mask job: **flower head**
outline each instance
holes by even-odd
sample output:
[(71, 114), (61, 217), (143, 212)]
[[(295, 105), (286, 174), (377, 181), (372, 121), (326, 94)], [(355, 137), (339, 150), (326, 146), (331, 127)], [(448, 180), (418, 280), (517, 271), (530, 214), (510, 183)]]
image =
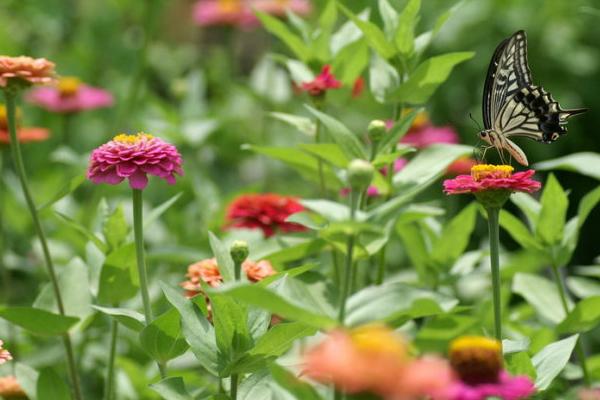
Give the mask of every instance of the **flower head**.
[(253, 194), (238, 196), (229, 206), (227, 213), (227, 226), (232, 227), (254, 229), (258, 229), (262, 230), (265, 237), (269, 237), (275, 234), (276, 231), (287, 232), (294, 232), (305, 231), (305, 227), (296, 223), (286, 222), (286, 220), (290, 215), (305, 210), (295, 197), (283, 196), (276, 194), (268, 193), (266, 194)]
[(290, 10), (297, 14), (301, 15), (306, 14), (311, 11), (311, 3), (307, 0), (198, 0), (195, 5), (193, 11), (193, 17), (196, 23), (201, 26), (229, 25), (239, 27), (246, 29), (254, 27), (258, 25), (258, 20), (254, 14), (253, 10), (257, 10), (263, 12), (274, 15), (285, 15), (286, 10)]
[(12, 57), (8, 56), (0, 56), (0, 87), (6, 87), (10, 81), (16, 80), (19, 83), (23, 83), (27, 85), (34, 84), (45, 84), (53, 82), (55, 73), (54, 70), (55, 64), (43, 58), (39, 58), (35, 59), (27, 56)]
[(473, 193), (484, 206), (495, 207), (500, 207), (507, 200), (511, 193), (516, 192), (535, 192), (541, 187), (541, 183), (530, 178), (535, 174), (535, 170), (529, 170), (512, 174), (514, 170), (512, 166), (504, 165), (493, 165), (483, 164), (472, 166), (470, 175), (460, 175), (453, 179), (445, 180), (443, 184), (446, 194), (454, 194)]
[(92, 87), (82, 83), (78, 78), (72, 77), (61, 77), (55, 87), (42, 87), (32, 90), (27, 97), (28, 101), (52, 112), (63, 113), (72, 113), (111, 106), (113, 103), (113, 98), (111, 94), (103, 89)]
[(8, 361), (12, 360), (12, 357), (9, 351), (3, 348), (3, 342), (4, 341), (0, 340), (0, 365), (3, 364)]
[(175, 174), (183, 175), (181, 164), (181, 157), (175, 146), (167, 143), (151, 135), (143, 133), (135, 135), (119, 134), (109, 142), (95, 149), (91, 154), (87, 177), (96, 184), (100, 183), (117, 184), (128, 178), (132, 189), (144, 189), (148, 182), (147, 174), (157, 176), (165, 180), (170, 184), (175, 184)]
[(452, 342), (450, 348), (450, 361), (454, 370), (460, 378), (448, 392), (450, 400), (484, 400), (493, 396), (506, 400), (514, 400), (525, 399), (535, 392), (534, 384), (528, 376), (512, 376), (502, 369), (502, 350), (500, 341), (483, 337), (462, 337)]
[(600, 400), (600, 388), (595, 388), (591, 389), (583, 389), (578, 392), (578, 400)]
[(0, 398), (9, 399), (25, 399), (27, 395), (26, 394), (18, 382), (15, 376), (5, 376), (0, 378)]
[[(17, 110), (17, 137), (20, 143), (40, 141), (46, 140), (49, 136), (49, 132), (47, 129), (38, 127), (20, 127), (20, 113), (18, 108)], [(10, 143), (10, 136), (8, 130), (8, 123), (5, 105), (0, 105), (0, 144), (6, 144)]]
[(296, 14), (303, 15), (307, 14), (312, 10), (312, 6), (310, 0), (251, 0), (247, 2), (249, 7), (272, 15), (282, 16), (286, 14), (286, 10), (290, 10)]
[(365, 81), (363, 77), (359, 75), (355, 80), (352, 87), (352, 91), (351, 93), (353, 98), (355, 98), (360, 97), (364, 90), (365, 85)]
[(300, 87), (301, 90), (306, 92), (310, 95), (314, 97), (319, 97), (324, 95), (328, 90), (332, 89), (336, 89), (340, 88), (342, 84), (335, 77), (331, 72), (331, 65), (325, 65), (322, 69), (321, 73), (313, 80), (308, 82), (303, 82)]

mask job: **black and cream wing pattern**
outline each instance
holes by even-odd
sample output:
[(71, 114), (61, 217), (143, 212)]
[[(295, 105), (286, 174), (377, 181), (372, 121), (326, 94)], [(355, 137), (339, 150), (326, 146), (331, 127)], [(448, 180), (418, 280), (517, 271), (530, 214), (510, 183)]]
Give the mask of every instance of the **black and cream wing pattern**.
[(500, 43), (496, 49), (489, 66), (484, 88), (483, 101), (483, 118), (485, 130), (479, 135), (486, 141), (496, 147), (499, 151), (506, 150), (522, 164), (527, 164), (527, 160), (520, 148), (509, 139), (518, 136), (526, 137), (545, 143), (551, 143), (567, 132), (566, 126), (567, 120), (570, 116), (584, 112), (584, 109), (563, 110), (551, 94), (541, 87), (533, 84), (527, 56), (527, 38), (524, 31), (519, 31)]

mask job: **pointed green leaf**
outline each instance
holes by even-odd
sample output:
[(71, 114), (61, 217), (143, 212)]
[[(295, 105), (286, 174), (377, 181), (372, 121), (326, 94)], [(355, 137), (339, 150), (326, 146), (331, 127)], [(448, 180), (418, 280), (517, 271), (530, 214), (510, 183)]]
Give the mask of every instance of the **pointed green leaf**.
[(65, 334), (74, 325), (79, 321), (79, 318), (57, 314), (45, 310), (29, 307), (0, 307), (0, 317), (10, 322), (27, 330), (33, 334), (44, 336), (51, 336)]
[(546, 346), (531, 359), (537, 375), (535, 385), (538, 390), (542, 391), (548, 388), (552, 382), (566, 366), (570, 358), (578, 339), (579, 335), (574, 335), (550, 344)]
[(102, 266), (99, 282), (98, 299), (99, 303), (112, 304), (116, 304), (129, 299), (137, 295), (139, 284), (139, 278), (137, 274), (137, 265), (135, 249), (135, 245), (132, 242), (110, 253), (106, 258)]
[(550, 170), (557, 169), (575, 172), (600, 180), (600, 153), (582, 152), (550, 160), (535, 164), (534, 168), (538, 170)]
[(57, 202), (74, 191), (86, 180), (86, 174), (82, 174), (74, 177), (69, 180), (66, 185), (59, 190), (52, 198), (38, 207), (38, 211), (41, 212), (49, 208)]
[(347, 15), (362, 32), (372, 48), (385, 59), (390, 59), (396, 54), (396, 50), (392, 44), (387, 40), (383, 31), (376, 25), (370, 21), (361, 19), (340, 3), (337, 4), (343, 12)]
[(154, 221), (156, 220), (165, 212), (182, 196), (183, 192), (180, 192), (170, 198), (158, 206), (153, 209), (148, 215), (144, 217), (144, 227), (145, 229), (151, 226)]
[(564, 334), (573, 333), (580, 333), (588, 331), (596, 327), (600, 322), (600, 296), (594, 296), (582, 300), (571, 310), (569, 314), (558, 326), (558, 333)]
[(566, 215), (569, 202), (565, 192), (554, 175), (550, 174), (544, 186), (544, 190), (541, 197), (541, 203), (542, 207), (538, 223), (536, 229), (536, 233), (546, 244), (551, 245), (560, 242), (562, 238), (566, 220)]
[(533, 307), (540, 316), (553, 323), (558, 324), (566, 317), (559, 294), (554, 283), (545, 278), (531, 274), (523, 273), (518, 273), (514, 276), (512, 288), (513, 292), (525, 298), (529, 304)]
[(395, 36), (395, 43), (399, 53), (405, 57), (410, 56), (414, 50), (414, 32), (418, 19), (418, 15), (421, 3), (421, 0), (409, 0), (409, 1), (400, 15)]
[(309, 61), (311, 57), (310, 50), (299, 37), (289, 30), (285, 23), (270, 15), (256, 10), (255, 13), (267, 31), (278, 37), (281, 41), (287, 45), (297, 57), (303, 61)]
[(525, 249), (542, 249), (542, 245), (537, 242), (534, 236), (520, 220), (505, 210), (500, 210), (500, 224), (510, 235), (517, 242)]
[(183, 378), (179, 377), (167, 377), (156, 383), (150, 385), (150, 388), (156, 392), (160, 395), (162, 399), (167, 400), (193, 400), (194, 398), (187, 390), (184, 383)]
[(41, 370), (37, 381), (37, 400), (70, 400), (71, 396), (70, 391), (65, 381), (51, 368), (46, 368)]
[(474, 227), (477, 213), (477, 204), (473, 202), (465, 208), (444, 226), (443, 230), (440, 236), (434, 243), (431, 253), (431, 258), (440, 265), (449, 268), (464, 251), (468, 245)]
[(108, 315), (116, 320), (123, 325), (139, 333), (146, 325), (144, 315), (136, 311), (130, 309), (120, 308), (115, 308), (103, 307), (94, 305), (93, 308), (102, 313)]
[(139, 335), (140, 341), (143, 348), (151, 357), (159, 362), (164, 363), (184, 353), (188, 348), (188, 344), (184, 339), (180, 327), (180, 319), (176, 309), (173, 308), (155, 319), (142, 330)]

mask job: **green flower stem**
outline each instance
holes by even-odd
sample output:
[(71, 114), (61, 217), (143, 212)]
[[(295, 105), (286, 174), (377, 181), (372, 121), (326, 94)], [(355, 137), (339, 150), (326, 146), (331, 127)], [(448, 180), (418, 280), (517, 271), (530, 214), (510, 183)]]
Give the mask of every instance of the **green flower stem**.
[(232, 400), (236, 400), (237, 398), (238, 384), (238, 375), (236, 374), (232, 374), (230, 380), (231, 378), (230, 387), (230, 396)]
[[(136, 189), (132, 189), (133, 207), (133, 214), (134, 232), (136, 252), (137, 265), (140, 283), (140, 288), (144, 310), (146, 325), (150, 324), (154, 319), (149, 295), (144, 248), (143, 221), (143, 213), (142, 190)], [(166, 378), (166, 367), (159, 362), (157, 362), (161, 377), (162, 378)]]
[(494, 321), (495, 338), (500, 341), (502, 340), (502, 321), (501, 298), (501, 284), (499, 262), (499, 208), (487, 208), (490, 249), (490, 255), (492, 279), (493, 295)]
[[(344, 324), (346, 309), (346, 305), (347, 299), (350, 293), (351, 286), (354, 279), (353, 276), (354, 272), (353, 261), (353, 253), (355, 241), (354, 233), (348, 237), (346, 249), (346, 253), (344, 273), (342, 290), (338, 320), (342, 325)], [(350, 220), (354, 222), (357, 208), (360, 203), (360, 193), (353, 189), (350, 193)]]
[[(320, 190), (320, 196), (326, 196), (326, 185), (324, 173), (324, 169), (323, 160), (319, 157), (317, 157), (318, 166), (318, 170)], [(321, 123), (318, 117), (315, 121), (315, 143), (320, 143), (321, 137), (320, 138), (321, 128)], [(316, 108), (320, 110), (320, 106)]]
[(381, 285), (383, 283), (385, 276), (385, 266), (386, 268), (385, 260), (386, 250), (385, 246), (379, 251), (378, 265), (376, 283), (377, 285)]
[(62, 141), (64, 145), (73, 145), (73, 143), (71, 143), (72, 137), (72, 128), (74, 116), (72, 113), (65, 113), (62, 117), (62, 130), (63, 128), (62, 137)]
[[(37, 208), (34, 201), (29, 187), (22, 155), (16, 129), (16, 89), (9, 89), (4, 90), (9, 134), (10, 136), (10, 146), (14, 163), (26, 202), (30, 212), (36, 232), (41, 244), (44, 259), (58, 309), (60, 315), (65, 315), (65, 311), (59, 284), (42, 225), (38, 215)], [(62, 337), (67, 357), (68, 368), (74, 396), (76, 400), (82, 400), (80, 384), (70, 335), (67, 331)]]
[(107, 370), (104, 395), (105, 400), (112, 400), (113, 396), (114, 380), (114, 369), (116, 354), (116, 349), (118, 333), (118, 321), (114, 318), (112, 318), (111, 325), (111, 330), (110, 349)]
[[(559, 293), (562, 305), (566, 315), (570, 314), (570, 310), (568, 305), (566, 289), (565, 289), (563, 280), (561, 275), (557, 264), (553, 262), (552, 267), (553, 276)], [(577, 341), (575, 349), (576, 354), (582, 368), (585, 385), (589, 387), (591, 384), (591, 378), (587, 366), (585, 353), (582, 345), (581, 334)]]

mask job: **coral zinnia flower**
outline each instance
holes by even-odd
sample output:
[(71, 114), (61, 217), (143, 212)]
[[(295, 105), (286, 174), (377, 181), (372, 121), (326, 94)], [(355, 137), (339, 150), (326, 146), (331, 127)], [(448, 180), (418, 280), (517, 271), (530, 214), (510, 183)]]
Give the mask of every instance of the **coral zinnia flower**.
[(54, 82), (54, 70), (55, 64), (43, 58), (39, 58), (35, 59), (27, 56), (12, 57), (8, 56), (0, 56), (0, 87), (6, 87), (9, 81), (14, 79), (29, 84), (44, 84)]
[(18, 382), (15, 376), (6, 376), (4, 377), (0, 377), (0, 397), (6, 399), (22, 399), (26, 398), (26, 394)]
[(313, 80), (309, 82), (303, 82), (300, 88), (302, 91), (306, 91), (310, 95), (316, 97), (321, 96), (325, 94), (327, 90), (333, 89), (337, 89), (341, 87), (341, 82), (339, 82), (331, 72), (331, 65), (325, 65), (322, 69), (321, 73)]
[[(49, 136), (49, 132), (46, 128), (32, 127), (17, 127), (17, 139), (22, 143), (46, 140)], [(8, 130), (8, 124), (5, 105), (0, 105), (0, 144), (6, 144), (10, 143), (10, 136)], [(17, 109), (17, 124), (19, 124), (19, 113)]]
[(130, 186), (134, 189), (144, 189), (148, 182), (147, 174), (157, 176), (165, 180), (170, 184), (175, 184), (175, 174), (183, 175), (181, 164), (181, 157), (176, 147), (148, 134), (140, 133), (136, 135), (119, 134), (109, 142), (94, 150), (91, 155), (87, 176), (91, 181), (97, 184), (101, 183), (118, 184), (128, 177)]
[(9, 351), (3, 348), (3, 342), (4, 341), (0, 340), (0, 365), (8, 361), (12, 360), (12, 357)]
[(267, 194), (252, 194), (239, 196), (230, 205), (227, 212), (227, 226), (233, 227), (253, 229), (261, 229), (265, 237), (269, 237), (275, 234), (276, 231), (287, 232), (297, 232), (307, 230), (304, 226), (295, 223), (285, 222), (290, 215), (304, 210), (304, 207), (293, 197), (277, 195), (279, 194), (265, 193)]
[(89, 86), (81, 83), (80, 79), (73, 77), (61, 77), (55, 87), (43, 87), (37, 88), (30, 92), (27, 98), (28, 101), (52, 112), (63, 113), (72, 113), (111, 106), (113, 103), (113, 98), (110, 93), (102, 89)]
[(499, 341), (483, 337), (461, 337), (450, 344), (450, 363), (460, 379), (448, 392), (449, 398), (453, 400), (484, 400), (490, 397), (496, 397), (506, 400), (514, 400), (525, 399), (535, 392), (534, 384), (528, 376), (512, 376), (502, 369), (501, 345)]

